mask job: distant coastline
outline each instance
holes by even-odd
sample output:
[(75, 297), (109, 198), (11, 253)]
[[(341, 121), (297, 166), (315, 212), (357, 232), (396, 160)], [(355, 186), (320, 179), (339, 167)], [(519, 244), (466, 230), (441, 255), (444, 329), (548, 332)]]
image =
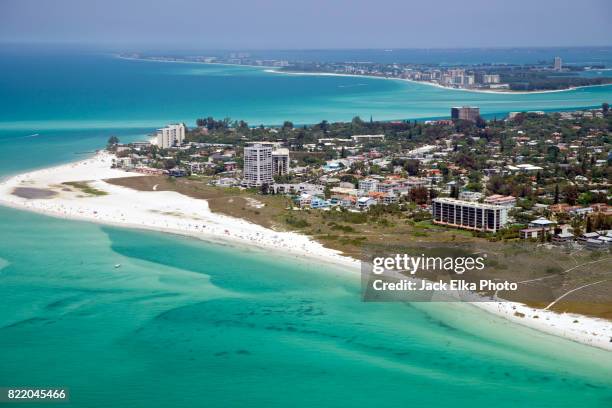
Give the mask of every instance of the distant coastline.
[[(370, 75), (344, 74), (339, 73), (315, 72), (281, 71), (274, 67), (264, 70), (267, 72), (272, 73), (294, 75), (327, 76), (354, 77), (387, 80), (401, 81), (431, 86), (438, 88), (455, 91), (459, 91), (475, 93), (498, 94), (517, 94), (541, 94), (565, 92), (575, 90), (582, 88), (603, 87), (612, 86), (612, 84), (601, 84), (572, 87), (564, 89), (548, 90), (521, 91), (507, 90), (500, 90), (496, 91), (492, 90), (476, 89), (458, 88), (445, 86), (440, 84), (428, 81), (419, 81), (403, 78), (386, 77)], [(203, 63), (206, 64), (216, 64), (214, 63)]]
[(131, 57), (118, 54), (111, 54), (116, 58), (126, 60), (150, 62), (175, 63), (189, 64), (208, 65), (230, 66), (235, 67), (244, 67), (266, 69), (272, 69), (277, 68), (272, 66), (255, 65), (241, 64), (236, 64), (221, 62), (211, 62), (197, 61), (179, 60), (161, 59), (153, 58)]
[(505, 95), (512, 94), (510, 95), (542, 94), (566, 92), (584, 88), (605, 87), (612, 86), (612, 83), (606, 84), (599, 84), (578, 86), (561, 89), (524, 91), (519, 91), (507, 89), (503, 90), (479, 89), (461, 88), (451, 87), (428, 81), (420, 81), (404, 78), (389, 77), (372, 75), (347, 74), (332, 72), (310, 72), (282, 70), (278, 67), (261, 65), (235, 64), (224, 62), (191, 61), (178, 59), (160, 59), (154, 58), (132, 57), (117, 54), (113, 54), (116, 58), (128, 60), (152, 62), (175, 63), (213, 65), (240, 67), (257, 68), (269, 73), (293, 75), (351, 77), (401, 81), (425, 85), (447, 90), (477, 93)]

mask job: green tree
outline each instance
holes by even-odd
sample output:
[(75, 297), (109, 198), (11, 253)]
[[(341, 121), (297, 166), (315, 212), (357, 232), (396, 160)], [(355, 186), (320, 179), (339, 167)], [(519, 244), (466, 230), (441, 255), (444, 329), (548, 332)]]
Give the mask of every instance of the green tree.
[(113, 135), (114, 136), (110, 136), (107, 142), (107, 149), (109, 150), (113, 150), (119, 142), (119, 141), (118, 137)]
[(410, 189), (409, 194), (409, 200), (418, 204), (424, 204), (427, 202), (428, 194), (427, 188), (423, 187), (424, 186), (420, 186), (415, 188)]
[(166, 159), (168, 160), (164, 160), (164, 168), (168, 170), (173, 168), (176, 167), (177, 163), (175, 159)]
[(327, 120), (324, 120), (320, 122), (319, 127), (323, 132), (323, 133), (327, 133), (327, 132), (329, 129), (329, 124)]
[(418, 160), (407, 160), (406, 162), (405, 160), (403, 167), (406, 172), (411, 176), (417, 176), (419, 173), (420, 168), (420, 164)]
[(564, 194), (566, 202), (570, 205), (574, 205), (576, 203), (578, 196), (578, 190), (576, 186), (572, 185), (567, 185), (564, 189)]

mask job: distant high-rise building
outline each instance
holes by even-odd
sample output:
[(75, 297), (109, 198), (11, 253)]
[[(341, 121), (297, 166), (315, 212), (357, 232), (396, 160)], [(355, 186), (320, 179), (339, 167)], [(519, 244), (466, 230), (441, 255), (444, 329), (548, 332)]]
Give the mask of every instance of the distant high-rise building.
[(164, 148), (164, 149), (175, 146), (179, 146), (183, 143), (185, 136), (185, 124), (173, 124), (161, 129), (158, 129), (157, 135), (157, 144), (160, 148)]
[(478, 107), (473, 107), (466, 106), (462, 107), (451, 107), (451, 118), (454, 120), (464, 120), (469, 121), (476, 122), (479, 116), (480, 116), (480, 112)]
[(483, 73), (481, 82), (484, 84), (491, 84), (500, 83), (500, 75), (498, 74), (484, 74)]
[(264, 184), (273, 184), (273, 170), (272, 147), (257, 143), (244, 147), (244, 163), (243, 184), (249, 187), (258, 187)]
[(451, 78), (462, 77), (465, 75), (465, 70), (463, 69), (449, 69), (448, 72), (450, 74)]
[(562, 61), (561, 57), (558, 57), (558, 56), (554, 58), (554, 69), (555, 71), (559, 71), (562, 70)]

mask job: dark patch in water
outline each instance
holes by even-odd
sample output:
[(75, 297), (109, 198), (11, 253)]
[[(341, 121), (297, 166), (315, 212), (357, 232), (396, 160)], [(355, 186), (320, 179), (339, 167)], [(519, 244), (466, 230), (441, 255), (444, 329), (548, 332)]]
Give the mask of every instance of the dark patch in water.
[(178, 293), (169, 292), (166, 292), (162, 293), (156, 293), (132, 298), (131, 301), (136, 302), (146, 301), (151, 300), (167, 298), (175, 297), (181, 295)]
[(20, 327), (46, 323), (47, 324), (52, 323), (51, 319), (36, 317), (32, 317), (34, 318), (30, 318), (15, 322), (8, 325), (2, 327), (2, 329), (12, 328), (16, 328)]
[(75, 297), (67, 297), (69, 298), (60, 299), (56, 301), (50, 303), (45, 307), (46, 309), (51, 310), (65, 307), (73, 303), (75, 299)]

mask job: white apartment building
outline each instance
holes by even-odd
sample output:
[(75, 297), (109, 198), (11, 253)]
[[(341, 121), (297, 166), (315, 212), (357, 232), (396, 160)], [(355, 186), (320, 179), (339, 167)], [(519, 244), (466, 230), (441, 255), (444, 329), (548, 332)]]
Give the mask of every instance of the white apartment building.
[(478, 203), (448, 198), (435, 198), (432, 203), (432, 207), (433, 223), (460, 228), (488, 232), (496, 232), (505, 226), (507, 222), (507, 214), (508, 208), (496, 205)]
[(496, 84), (500, 83), (500, 75), (498, 74), (484, 74), (483, 77), (483, 83), (486, 84)]
[(266, 146), (260, 143), (255, 143), (244, 148), (244, 161), (243, 184), (249, 187), (258, 187), (264, 184), (273, 184), (273, 165), (272, 154), (273, 150), (271, 146)]
[(377, 180), (369, 178), (365, 179), (359, 180), (359, 190), (362, 190), (367, 192), (376, 191), (377, 191), (378, 185), (379, 184), (378, 180)]
[(375, 135), (355, 135), (351, 136), (352, 141), (355, 143), (374, 141), (378, 140), (379, 141), (384, 141), (385, 139), (385, 135), (383, 134), (379, 134)]
[(480, 200), (480, 199), (484, 197), (484, 194), (480, 192), (470, 191), (461, 191), (459, 194), (459, 199), (467, 201), (475, 202)]
[(157, 146), (164, 149), (175, 146), (180, 146), (183, 142), (185, 138), (185, 125), (181, 123), (182, 124), (172, 124), (162, 129), (158, 129), (157, 134)]

